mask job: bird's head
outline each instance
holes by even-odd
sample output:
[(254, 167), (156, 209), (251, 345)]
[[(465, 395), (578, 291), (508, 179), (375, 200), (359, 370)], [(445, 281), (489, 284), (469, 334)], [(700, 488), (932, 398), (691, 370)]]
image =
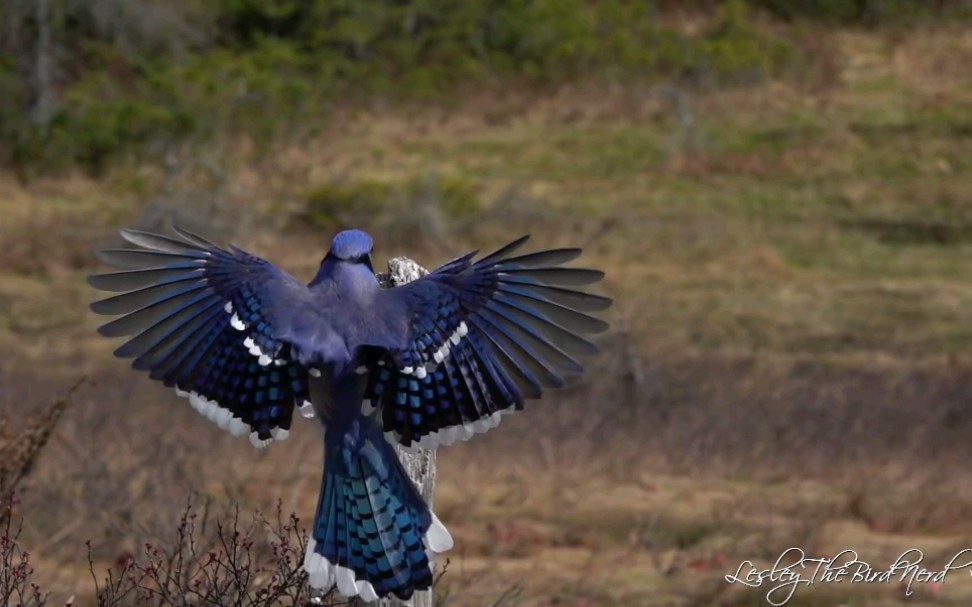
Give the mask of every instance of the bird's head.
[(351, 263), (360, 263), (364, 264), (373, 271), (371, 256), (373, 248), (372, 238), (366, 233), (360, 230), (352, 229), (340, 232), (333, 239), (328, 257), (341, 261)]

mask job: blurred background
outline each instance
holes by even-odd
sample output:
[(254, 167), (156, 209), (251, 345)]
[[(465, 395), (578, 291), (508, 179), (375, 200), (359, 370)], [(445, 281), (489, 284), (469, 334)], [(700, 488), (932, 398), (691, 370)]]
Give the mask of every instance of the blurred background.
[[(18, 440), (50, 428), (49, 440), (19, 468), (14, 518), (24, 517), (20, 542), (54, 604), (93, 602), (86, 541), (98, 575), (175, 530), (189, 494), (214, 507), (237, 503), (247, 512), (281, 506), (309, 521), (317, 498), (322, 449), (313, 423), (300, 423), (288, 441), (259, 452), (216, 428), (171, 393), (110, 356), (115, 344), (97, 336), (85, 276), (100, 268), (91, 253), (125, 225), (160, 231), (173, 222), (266, 257), (308, 280), (337, 230), (354, 225), (376, 236), (376, 262), (406, 254), (429, 268), (474, 248), (492, 249), (525, 232), (535, 247), (584, 246), (583, 265), (605, 269), (612, 327), (584, 378), (469, 443), (440, 450), (436, 510), (458, 541), (437, 592), (452, 605), (762, 605), (765, 591), (724, 582), (744, 558), (768, 565), (787, 547), (823, 557), (850, 548), (881, 569), (910, 547), (924, 550), (927, 567), (939, 567), (972, 542), (972, 407), (972, 4), (962, 0), (373, 0), (4, 0), (0, 5), (0, 376), (0, 473)], [(910, 598), (900, 583), (815, 585), (798, 590), (788, 605), (969, 605), (972, 580), (962, 571), (941, 584), (916, 584)], [(80, 377), (89, 378), (49, 426), (51, 407)]]

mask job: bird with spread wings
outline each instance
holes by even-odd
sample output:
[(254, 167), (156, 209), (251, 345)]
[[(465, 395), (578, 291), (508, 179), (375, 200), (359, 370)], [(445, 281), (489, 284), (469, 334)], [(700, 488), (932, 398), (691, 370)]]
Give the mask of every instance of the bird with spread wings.
[(580, 255), (580, 249), (564, 248), (517, 255), (527, 236), (476, 260), (476, 251), (456, 258), (415, 281), (392, 288), (381, 287), (372, 268), (372, 238), (358, 229), (337, 233), (313, 280), (307, 285), (263, 259), (231, 245), (225, 249), (194, 233), (177, 228), (173, 236), (124, 229), (120, 235), (133, 246), (101, 250), (100, 259), (121, 270), (90, 276), (94, 288), (119, 294), (92, 303), (95, 313), (118, 316), (98, 329), (103, 336), (130, 336), (114, 353), (187, 398), (195, 409), (236, 436), (247, 435), (257, 448), (288, 437), (295, 408), (307, 417), (317, 417), (323, 426), (325, 462), (321, 490), (304, 564), (311, 586), (369, 600), (391, 595), (404, 599), (432, 585), (432, 555), (452, 548), (451, 535), (425, 503), (397, 457), (393, 446), (433, 448), (493, 429), (503, 417), (584, 370), (578, 359), (598, 349), (586, 336), (604, 331), (608, 324), (590, 314), (608, 309), (612, 300), (577, 288), (600, 281), (603, 272), (562, 266)]

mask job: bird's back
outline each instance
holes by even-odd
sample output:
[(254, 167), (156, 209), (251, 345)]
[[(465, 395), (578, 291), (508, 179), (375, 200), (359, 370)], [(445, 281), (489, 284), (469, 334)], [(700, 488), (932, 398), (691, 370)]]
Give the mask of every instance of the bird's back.
[(318, 313), (345, 344), (350, 354), (347, 363), (354, 362), (355, 354), (363, 347), (395, 348), (401, 346), (401, 338), (404, 334), (408, 319), (383, 308), (380, 314), (375, 300), (382, 288), (374, 274), (366, 267), (360, 264), (324, 261), (319, 272), (309, 286), (318, 303)]

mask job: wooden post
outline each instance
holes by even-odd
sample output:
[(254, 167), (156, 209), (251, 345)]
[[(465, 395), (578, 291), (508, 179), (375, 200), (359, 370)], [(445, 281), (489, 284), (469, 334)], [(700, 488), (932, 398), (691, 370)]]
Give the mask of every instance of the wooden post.
[[(423, 498), (431, 509), (433, 505), (434, 489), (436, 473), (436, 449), (416, 449), (414, 453), (409, 453), (396, 444), (396, 451), (409, 476), (416, 484)], [(388, 274), (378, 274), (379, 282), (386, 287), (393, 287), (408, 283), (428, 274), (428, 270), (406, 257), (398, 257), (388, 261)], [(413, 607), (433, 607), (433, 591), (429, 590), (416, 592), (407, 603), (393, 598), (379, 600), (376, 604), (380, 607), (398, 607), (409, 604)], [(360, 606), (367, 604), (359, 599), (351, 603)]]
[[(436, 451), (420, 448), (411, 453), (396, 445), (396, 451), (409, 476), (416, 484), (423, 498), (431, 509), (433, 505), (434, 490), (436, 473)], [(411, 282), (425, 275), (429, 272), (410, 258), (399, 257), (388, 261), (388, 273), (380, 273), (376, 276), (383, 287), (390, 288)], [(408, 602), (393, 598), (385, 598), (371, 604), (380, 607), (402, 607), (406, 605), (413, 607), (433, 607), (433, 591), (429, 590), (416, 592)], [(355, 607), (362, 607), (369, 604), (356, 597), (350, 604)]]

